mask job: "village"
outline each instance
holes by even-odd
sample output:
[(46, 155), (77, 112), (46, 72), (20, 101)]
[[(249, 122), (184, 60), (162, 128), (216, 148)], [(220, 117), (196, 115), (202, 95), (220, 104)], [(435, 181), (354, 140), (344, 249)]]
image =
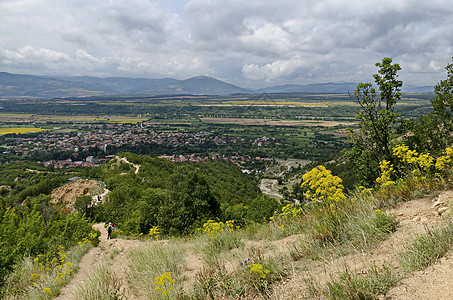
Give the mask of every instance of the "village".
[(3, 154), (13, 154), (23, 157), (36, 155), (38, 153), (58, 153), (58, 157), (67, 152), (67, 157), (60, 159), (39, 160), (43, 165), (60, 168), (77, 167), (97, 167), (114, 156), (114, 151), (120, 149), (124, 146), (159, 145), (171, 149), (183, 147), (193, 147), (199, 150), (192, 153), (159, 153), (159, 157), (175, 162), (199, 162), (211, 159), (217, 159), (228, 160), (245, 170), (245, 164), (252, 160), (262, 160), (264, 158), (245, 155), (210, 153), (204, 152), (200, 149), (207, 149), (206, 145), (226, 146), (234, 144), (249, 147), (255, 146), (259, 147), (271, 143), (278, 145), (283, 141), (276, 142), (275, 138), (259, 137), (261, 138), (228, 137), (217, 134), (213, 131), (183, 132), (158, 132), (146, 124), (73, 124), (70, 131), (66, 130), (62, 132), (57, 128), (37, 134), (21, 136), (22, 135), (7, 136), (3, 137), (3, 147), (1, 147)]

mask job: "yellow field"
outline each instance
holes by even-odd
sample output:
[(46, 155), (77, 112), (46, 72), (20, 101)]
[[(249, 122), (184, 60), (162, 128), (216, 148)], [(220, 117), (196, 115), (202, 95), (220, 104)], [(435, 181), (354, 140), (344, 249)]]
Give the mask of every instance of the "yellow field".
[(322, 121), (300, 120), (280, 120), (258, 119), (234, 118), (210, 118), (206, 117), (204, 118), (200, 118), (201, 122), (206, 123), (232, 124), (245, 125), (243, 126), (252, 125), (257, 125), (261, 126), (265, 125), (272, 126), (308, 126), (312, 127), (317, 126), (325, 127), (344, 126), (350, 126), (356, 124), (355, 122), (349, 122), (327, 121)]
[(31, 127), (13, 127), (9, 128), (0, 128), (0, 135), (15, 133), (16, 134), (20, 134), (36, 132), (40, 132), (48, 130), (48, 129), (37, 128)]
[(74, 116), (60, 115), (42, 115), (20, 114), (0, 114), (0, 121), (5, 122), (14, 122), (21, 121), (38, 122), (54, 121), (71, 122), (95, 122), (99, 121), (111, 123), (130, 123), (134, 124), (146, 121), (147, 118), (120, 116), (98, 116), (78, 115)]
[(259, 106), (288, 107), (326, 107), (330, 106), (326, 103), (309, 103), (290, 101), (224, 101), (218, 104), (217, 103), (203, 104), (193, 104), (199, 106), (220, 106), (218, 107), (225, 106)]

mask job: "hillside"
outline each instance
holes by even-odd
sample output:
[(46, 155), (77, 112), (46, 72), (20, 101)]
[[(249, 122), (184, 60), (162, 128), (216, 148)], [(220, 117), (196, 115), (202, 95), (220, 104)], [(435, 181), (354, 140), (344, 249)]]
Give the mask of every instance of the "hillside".
[[(160, 95), (182, 95), (186, 94), (197, 95), (222, 95), (262, 93), (322, 93), (326, 94), (333, 93), (352, 93), (356, 87), (357, 83), (325, 83), (301, 85), (291, 84), (269, 87), (255, 90), (244, 88), (206, 76), (198, 76), (182, 80), (170, 78), (153, 79), (143, 78), (112, 77), (104, 78), (85, 76), (61, 76), (57, 77), (13, 74), (0, 71), (0, 98), (48, 98), (71, 97), (83, 97), (103, 95), (135, 95), (139, 94)], [(434, 87), (426, 86), (419, 87), (407, 85), (403, 87), (403, 92), (432, 92)]]
[(101, 95), (147, 94), (185, 94), (208, 95), (222, 95), (240, 93), (250, 93), (250, 91), (228, 83), (206, 76), (200, 76), (191, 78), (184, 80), (179, 80), (170, 78), (158, 79), (113, 77), (109, 78), (101, 78), (84, 76), (76, 77), (49, 77), (29, 75), (20, 75), (0, 72), (0, 98), (45, 98), (68, 97), (81, 97)]
[[(229, 251), (222, 251), (222, 256), (215, 265), (210, 265), (200, 251), (205, 243), (210, 244), (209, 240), (195, 237), (186, 241), (171, 240), (145, 241), (117, 239), (107, 240), (103, 224), (94, 225), (95, 229), (101, 232), (100, 246), (93, 249), (85, 255), (80, 264), (80, 270), (70, 284), (63, 288), (59, 297), (54, 299), (75, 299), (84, 294), (84, 289), (106, 262), (112, 270), (118, 283), (116, 293), (130, 299), (148, 299), (151, 290), (142, 286), (146, 279), (142, 277), (139, 282), (134, 278), (136, 256), (148, 254), (155, 249), (172, 252), (176, 246), (183, 255), (180, 268), (182, 281), (176, 284), (189, 293), (203, 276), (208, 276), (207, 272), (214, 272), (219, 267), (232, 276), (239, 276), (242, 267), (240, 263), (258, 254), (261, 260), (275, 259), (277, 263), (288, 266), (283, 280), (269, 286), (268, 296), (273, 299), (294, 299), (298, 298), (309, 299), (314, 297), (308, 293), (310, 286), (306, 283), (312, 281), (318, 286), (322, 286), (337, 276), (337, 274), (346, 270), (353, 274), (367, 274), (371, 266), (378, 266), (386, 262), (391, 264), (398, 270), (398, 253), (403, 252), (415, 235), (422, 233), (428, 228), (440, 225), (446, 219), (438, 214), (439, 207), (450, 207), (453, 203), (453, 190), (441, 192), (434, 200), (429, 196), (401, 203), (388, 212), (396, 215), (400, 225), (398, 229), (383, 241), (365, 251), (353, 250), (345, 256), (338, 257), (331, 253), (321, 260), (312, 260), (304, 258), (295, 261), (290, 258), (294, 250), (304, 241), (304, 237), (300, 235), (283, 236), (276, 239), (263, 237), (259, 239), (242, 236), (242, 245)], [(447, 281), (453, 274), (451, 254), (425, 270), (411, 273), (386, 293), (385, 299), (449, 299), (453, 297), (452, 284)]]
[[(14, 299), (37, 298), (48, 294), (47, 299), (168, 299), (186, 298), (194, 299), (342, 299), (450, 299), (452, 285), (442, 279), (453, 275), (450, 259), (453, 246), (453, 229), (452, 218), (453, 192), (447, 178), (429, 181), (417, 176), (408, 178), (396, 184), (374, 190), (364, 189), (344, 195), (340, 185), (327, 188), (334, 202), (298, 206), (288, 205), (276, 207), (273, 214), (250, 221), (258, 211), (265, 212), (265, 203), (259, 192), (249, 187), (258, 185), (229, 163), (216, 161), (184, 166), (152, 157), (123, 153), (101, 167), (87, 170), (89, 177), (100, 177), (108, 188), (103, 195), (105, 203), (92, 206), (86, 213), (98, 221), (93, 227), (92, 240), (84, 239), (79, 245), (56, 254), (61, 263), (44, 262), (43, 256), (26, 258), (6, 280), (6, 295), (18, 295)], [(54, 201), (85, 194), (99, 182), (78, 180), (53, 190)], [(327, 169), (320, 166), (303, 175), (304, 183), (316, 192), (335, 180)], [(189, 197), (194, 195), (209, 202), (210, 197), (221, 201), (221, 214), (201, 223), (192, 217), (207, 206)], [(114, 221), (116, 227), (112, 240), (107, 240), (105, 226), (101, 220)], [(176, 225), (185, 220), (184, 226), (199, 227), (182, 238), (174, 232), (184, 232), (186, 228)], [(40, 210), (44, 202), (41, 196), (35, 206), (25, 203), (25, 211), (31, 207)], [(41, 170), (34, 171), (27, 165), (29, 175), (37, 176), (44, 175)], [(257, 196), (261, 199), (257, 211), (252, 200)], [(159, 223), (161, 219), (175, 226)], [(39, 267), (45, 263), (53, 268)], [(100, 235), (99, 245), (95, 240)]]

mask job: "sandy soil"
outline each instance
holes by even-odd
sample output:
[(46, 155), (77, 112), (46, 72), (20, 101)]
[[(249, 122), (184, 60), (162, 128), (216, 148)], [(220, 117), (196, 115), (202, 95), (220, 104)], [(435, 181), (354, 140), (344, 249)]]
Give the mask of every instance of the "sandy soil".
[[(440, 259), (434, 264), (422, 271), (418, 271), (405, 278), (395, 287), (389, 291), (384, 299), (423, 299), (427, 300), (448, 299), (453, 299), (453, 254), (451, 251), (448, 255)], [(446, 191), (441, 193), (431, 207), (431, 212), (434, 210), (433, 216), (440, 208), (453, 204), (453, 191)], [(412, 220), (417, 222), (417, 216)], [(423, 219), (423, 215), (419, 221), (420, 223)], [(424, 217), (430, 213), (425, 211), (426, 215)], [(431, 222), (427, 221), (428, 225)]]
[(74, 181), (52, 191), (51, 196), (52, 198), (51, 203), (66, 203), (69, 205), (73, 205), (77, 197), (86, 195), (90, 195), (91, 191), (99, 186), (99, 182), (92, 180), (79, 179)]

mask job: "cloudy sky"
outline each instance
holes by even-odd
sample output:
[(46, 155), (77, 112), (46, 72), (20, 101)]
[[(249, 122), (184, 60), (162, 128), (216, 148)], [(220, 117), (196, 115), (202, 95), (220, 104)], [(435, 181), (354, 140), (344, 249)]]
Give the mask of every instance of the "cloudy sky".
[(369, 82), (376, 71), (374, 64), (384, 57), (390, 57), (402, 67), (400, 78), (405, 84), (432, 85), (445, 78), (444, 66), (453, 60), (453, 6), (449, 0), (212, 0), (0, 0), (0, 71), (23, 74), (58, 75), (123, 76), (153, 78), (169, 77), (184, 79), (199, 75), (207, 75), (244, 87), (260, 87), (290, 83), (303, 84), (326, 82)]

